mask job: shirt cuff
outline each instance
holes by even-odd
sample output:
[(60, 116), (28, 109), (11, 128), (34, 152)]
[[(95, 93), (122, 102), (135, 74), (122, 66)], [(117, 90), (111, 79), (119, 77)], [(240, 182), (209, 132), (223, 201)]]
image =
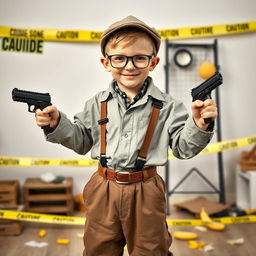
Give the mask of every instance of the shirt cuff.
[(53, 131), (49, 133), (45, 133), (46, 139), (46, 140), (51, 142), (60, 143), (60, 138), (62, 138), (62, 137), (61, 133), (62, 134), (65, 129), (66, 131), (65, 126), (66, 126), (65, 123), (65, 119), (67, 119), (66, 115), (64, 113), (60, 112), (59, 111), (60, 115), (59, 122), (57, 126)]
[(200, 129), (195, 123), (193, 119), (194, 118), (189, 117), (185, 125), (187, 129), (188, 140), (191, 141), (192, 141), (198, 145), (198, 146), (205, 147), (210, 141), (214, 134), (213, 128), (214, 126), (214, 121), (212, 125), (210, 123), (209, 125), (212, 130), (208, 130), (208, 129), (205, 131)]

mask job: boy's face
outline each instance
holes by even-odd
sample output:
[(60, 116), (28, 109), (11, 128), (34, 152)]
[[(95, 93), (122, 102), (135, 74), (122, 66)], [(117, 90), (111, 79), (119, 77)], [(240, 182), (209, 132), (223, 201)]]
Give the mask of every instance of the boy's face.
[[(148, 77), (149, 71), (153, 71), (159, 61), (159, 57), (152, 57), (149, 62), (149, 65), (145, 68), (136, 68), (133, 64), (131, 59), (128, 59), (127, 65), (122, 68), (115, 68), (111, 66), (110, 59), (107, 57), (101, 59), (101, 62), (108, 72), (111, 72), (113, 77), (117, 82), (119, 87), (122, 91), (126, 92), (129, 98), (129, 95), (134, 97), (140, 90), (146, 78)], [(125, 39), (119, 42), (115, 47), (111, 47), (111, 44), (107, 44), (106, 49), (106, 56), (117, 55), (133, 56), (136, 55), (146, 55), (153, 56), (153, 46), (151, 40), (146, 36), (142, 37), (138, 37), (134, 42), (128, 44)]]

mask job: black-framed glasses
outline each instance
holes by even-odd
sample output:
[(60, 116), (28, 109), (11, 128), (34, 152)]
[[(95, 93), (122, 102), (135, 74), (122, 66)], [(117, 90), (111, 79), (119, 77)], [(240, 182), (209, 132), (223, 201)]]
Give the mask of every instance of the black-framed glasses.
[(150, 62), (154, 55), (138, 55), (130, 56), (120, 55), (116, 54), (118, 55), (106, 55), (107, 57), (110, 61), (111, 66), (114, 68), (124, 68), (127, 64), (129, 60), (130, 58), (132, 62), (134, 66), (134, 67), (140, 69), (147, 68)]

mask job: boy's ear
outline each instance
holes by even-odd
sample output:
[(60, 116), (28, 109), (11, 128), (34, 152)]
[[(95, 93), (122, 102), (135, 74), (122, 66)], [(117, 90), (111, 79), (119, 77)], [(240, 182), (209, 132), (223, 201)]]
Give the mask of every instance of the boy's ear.
[(160, 58), (156, 56), (157, 57), (153, 57), (151, 61), (150, 68), (149, 66), (149, 71), (153, 71), (155, 67), (156, 67), (160, 60)]
[(111, 71), (111, 68), (109, 59), (108, 59), (104, 57), (103, 56), (100, 60), (105, 69), (109, 72)]

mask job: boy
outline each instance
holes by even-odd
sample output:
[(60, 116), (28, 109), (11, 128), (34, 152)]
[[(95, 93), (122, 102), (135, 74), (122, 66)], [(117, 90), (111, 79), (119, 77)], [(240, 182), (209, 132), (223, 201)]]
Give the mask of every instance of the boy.
[(84, 194), (86, 209), (86, 221), (84, 237), (84, 256), (116, 256), (123, 255), (123, 249), (126, 243), (130, 256), (163, 256), (172, 255), (169, 249), (172, 241), (166, 222), (165, 184), (156, 171), (156, 166), (163, 165), (168, 161), (168, 147), (170, 146), (175, 156), (182, 159), (192, 157), (200, 152), (207, 144), (213, 135), (213, 123), (209, 125), (204, 123), (204, 118), (216, 119), (217, 109), (212, 99), (192, 102), (192, 117), (188, 117), (185, 107), (181, 102), (162, 92), (153, 83), (152, 78), (148, 76), (149, 71), (153, 71), (159, 62), (158, 52), (161, 40), (159, 35), (155, 30), (133, 16), (130, 16), (113, 24), (103, 32), (100, 44), (103, 55), (101, 62), (107, 71), (111, 73), (113, 78), (108, 89), (100, 93), (85, 103), (84, 111), (75, 115), (73, 123), (53, 105), (36, 112), (36, 121), (39, 126), (51, 125), (52, 132), (46, 135), (47, 140), (55, 143), (59, 143), (81, 154), (86, 154), (90, 149), (92, 158), (99, 158), (99, 167), (84, 188)]

